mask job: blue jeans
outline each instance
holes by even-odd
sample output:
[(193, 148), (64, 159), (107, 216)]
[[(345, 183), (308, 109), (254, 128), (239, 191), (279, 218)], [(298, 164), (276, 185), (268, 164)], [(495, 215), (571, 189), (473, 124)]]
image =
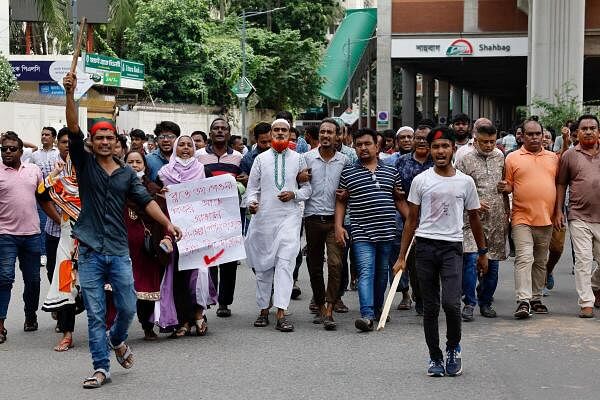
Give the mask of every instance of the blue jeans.
[[(478, 304), (480, 307), (486, 305), (491, 305), (498, 281), (499, 260), (488, 260), (488, 271), (485, 275), (478, 277), (476, 265), (478, 254), (474, 252), (463, 254), (463, 277), (462, 281), (463, 299), (464, 304), (474, 306)], [(478, 280), (480, 284), (476, 287)]]
[(118, 346), (127, 339), (128, 329), (134, 318), (136, 311), (136, 298), (133, 279), (131, 259), (127, 256), (118, 256), (102, 254), (93, 250), (84, 244), (80, 244), (79, 251), (78, 270), (84, 304), (87, 311), (88, 323), (89, 348), (92, 356), (94, 369), (102, 368), (108, 371), (110, 366), (109, 357), (109, 350), (106, 332), (106, 298), (104, 288), (105, 283), (110, 283), (112, 287), (112, 298), (117, 311), (115, 321), (110, 330), (110, 338), (113, 346)]
[(12, 289), (15, 278), (15, 266), (17, 257), (24, 281), (24, 290), (23, 294), (25, 317), (27, 321), (35, 321), (39, 302), (40, 288), (40, 235), (18, 235), (0, 234), (0, 320), (6, 319)]
[(40, 238), (40, 243), (41, 255), (46, 255), (46, 249), (45, 244), (46, 240), (45, 228), (46, 222), (48, 217), (47, 216), (43, 210), (38, 203), (37, 208), (38, 214), (40, 222), (40, 231), (41, 229)]
[[(394, 277), (392, 268), (398, 258), (400, 252), (401, 242), (400, 240), (394, 240), (392, 247), (392, 250), (390, 254), (389, 265), (389, 281), (390, 285), (392, 284)], [(409, 273), (408, 268), (406, 268), (402, 273), (400, 281), (396, 292), (408, 292), (409, 288)]]
[(393, 241), (370, 242), (364, 241), (352, 242), (352, 247), (358, 275), (358, 289), (361, 317), (373, 320), (375, 317), (375, 311), (379, 312), (383, 305), (385, 291), (387, 286), (390, 254), (392, 251)]

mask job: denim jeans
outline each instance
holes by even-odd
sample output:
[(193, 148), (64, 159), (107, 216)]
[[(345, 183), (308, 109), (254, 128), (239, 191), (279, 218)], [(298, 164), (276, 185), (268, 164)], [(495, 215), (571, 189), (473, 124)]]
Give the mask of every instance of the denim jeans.
[(127, 256), (116, 256), (103, 254), (95, 251), (84, 244), (80, 244), (79, 251), (78, 269), (83, 298), (88, 318), (88, 325), (89, 347), (92, 356), (94, 369), (102, 368), (108, 371), (110, 366), (109, 357), (109, 350), (106, 332), (106, 300), (104, 288), (105, 283), (110, 283), (112, 287), (112, 298), (117, 311), (115, 321), (110, 330), (111, 345), (117, 346), (126, 340), (129, 327), (134, 318), (136, 311), (136, 298), (134, 287), (131, 259)]
[(39, 242), (40, 240), (40, 245), (41, 255), (46, 255), (46, 249), (45, 245), (46, 239), (45, 228), (46, 222), (48, 217), (47, 216), (43, 210), (38, 203), (37, 208), (38, 214), (40, 222), (40, 227), (41, 231), (40, 236)]
[[(400, 251), (401, 244), (400, 240), (394, 240), (392, 247), (392, 250), (390, 254), (389, 265), (389, 281), (390, 285), (392, 284), (394, 277), (392, 268), (398, 258)], [(409, 288), (409, 273), (408, 268), (406, 268), (402, 273), (400, 281), (398, 286), (396, 292), (408, 292)]]
[(358, 241), (352, 243), (352, 249), (357, 268), (358, 278), (358, 289), (361, 317), (373, 320), (375, 317), (375, 312), (380, 310), (383, 306), (384, 296), (388, 281), (388, 274), (390, 254), (392, 251), (393, 241), (384, 241), (376, 242)]
[[(488, 272), (482, 276), (478, 276), (476, 265), (478, 256), (475, 252), (463, 253), (463, 275), (462, 282), (463, 300), (464, 304), (468, 305), (491, 306), (498, 281), (499, 260), (488, 260)], [(478, 281), (478, 286), (476, 287)]]
[(18, 235), (0, 234), (0, 320), (6, 319), (12, 289), (15, 278), (15, 266), (17, 257), (24, 281), (24, 290), (23, 294), (25, 317), (27, 321), (34, 321), (36, 318), (36, 313), (39, 304), (40, 286), (40, 235)]

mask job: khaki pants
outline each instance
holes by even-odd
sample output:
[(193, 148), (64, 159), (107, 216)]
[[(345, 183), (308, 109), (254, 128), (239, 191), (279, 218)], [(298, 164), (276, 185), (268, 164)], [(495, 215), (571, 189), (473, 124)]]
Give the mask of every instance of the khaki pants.
[(580, 220), (572, 220), (568, 222), (575, 255), (575, 275), (576, 289), (579, 297), (578, 301), (579, 307), (593, 307), (595, 299), (593, 290), (600, 290), (600, 267), (593, 271), (593, 259), (600, 260), (600, 223), (590, 223)]
[(546, 265), (548, 256), (549, 244), (552, 234), (552, 226), (531, 226), (523, 224), (512, 226), (512, 236), (515, 246), (515, 269), (514, 273), (516, 302), (535, 300), (541, 300), (542, 296), (542, 290), (545, 285), (546, 279)]

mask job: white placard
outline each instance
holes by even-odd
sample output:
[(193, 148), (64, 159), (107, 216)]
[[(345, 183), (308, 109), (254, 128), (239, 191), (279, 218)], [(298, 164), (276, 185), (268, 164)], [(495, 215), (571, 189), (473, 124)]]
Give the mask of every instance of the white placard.
[(428, 58), (477, 57), (487, 57), (528, 56), (528, 37), (469, 37), (455, 38), (392, 38), (391, 54), (392, 58)]
[(177, 245), (179, 250), (179, 270), (197, 269), (215, 266), (221, 264), (246, 258), (239, 206), (237, 186), (235, 179), (230, 175), (218, 176), (175, 185), (170, 185), (166, 194), (167, 206), (172, 223), (181, 228), (183, 236)]
[[(77, 85), (74, 94), (75, 101), (79, 100), (95, 83), (91, 78), (90, 75), (84, 72), (82, 67), (81, 60), (79, 60), (76, 70), (77, 80)], [(60, 60), (62, 61), (56, 61), (51, 64), (49, 68), (49, 76), (55, 81), (64, 89), (63, 83), (63, 79), (70, 70), (71, 66), (71, 61)]]

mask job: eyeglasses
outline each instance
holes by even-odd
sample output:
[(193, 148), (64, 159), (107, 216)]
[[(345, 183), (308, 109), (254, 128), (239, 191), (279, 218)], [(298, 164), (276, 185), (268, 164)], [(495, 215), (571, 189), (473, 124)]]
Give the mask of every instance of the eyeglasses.
[(158, 136), (158, 139), (161, 140), (167, 139), (172, 140), (176, 138), (176, 135), (172, 134), (162, 134)]
[(19, 147), (15, 146), (1, 146), (0, 148), (1, 152), (13, 152), (13, 153), (18, 151), (19, 149)]

